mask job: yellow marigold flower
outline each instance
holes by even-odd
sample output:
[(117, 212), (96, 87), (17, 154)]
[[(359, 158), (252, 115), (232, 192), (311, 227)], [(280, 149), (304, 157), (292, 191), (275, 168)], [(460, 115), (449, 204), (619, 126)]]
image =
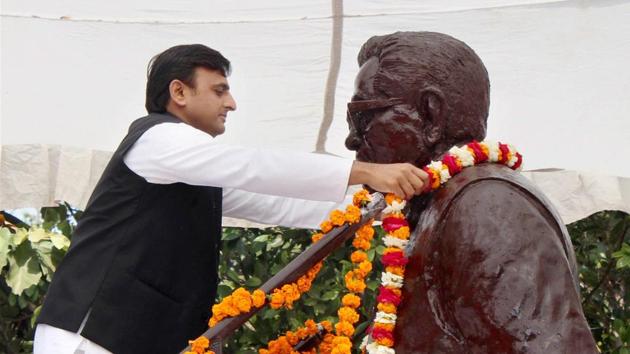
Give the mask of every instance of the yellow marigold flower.
[(410, 234), (410, 230), (408, 226), (403, 226), (396, 230), (391, 233), (392, 236), (400, 239), (404, 239), (405, 240), (409, 238)]
[(405, 268), (404, 266), (388, 266), (387, 268), (386, 266), (386, 271), (400, 276), (404, 276)]
[(213, 327), (218, 323), (218, 321), (215, 317), (211, 317), (208, 323), (208, 326), (212, 328)]
[(331, 222), (334, 226), (340, 226), (344, 224), (345, 222), (345, 215), (343, 211), (339, 210), (333, 210), (330, 214), (329, 218)]
[(266, 300), (266, 296), (264, 292), (260, 289), (256, 289), (252, 294), (252, 302), (254, 306), (258, 308), (264, 305)]
[(316, 233), (314, 234), (313, 234), (311, 238), (313, 243), (315, 243), (319, 241), (323, 236), (323, 234), (321, 233)]
[(282, 291), (278, 290), (279, 289), (274, 289), (273, 293), (271, 295), (271, 301), (270, 305), (273, 309), (277, 309), (281, 307), (285, 302), (285, 297)]
[(188, 343), (190, 346), (192, 351), (196, 353), (200, 353), (203, 354), (205, 350), (209, 347), (210, 343), (208, 339), (203, 336), (201, 336), (194, 340), (189, 340)]
[(361, 210), (357, 207), (353, 205), (348, 205), (346, 209), (345, 220), (346, 221), (351, 224), (359, 222), (361, 218)]
[(351, 294), (346, 294), (342, 299), (342, 303), (343, 305), (348, 307), (355, 308), (355, 309), (359, 307), (361, 303), (361, 298), (355, 295), (350, 293)]
[(359, 264), (359, 269), (363, 275), (364, 274), (365, 274), (364, 277), (372, 270), (372, 264), (370, 261), (366, 260), (365, 260)]
[(360, 250), (357, 250), (352, 253), (350, 258), (353, 263), (359, 263), (363, 261), (367, 260), (368, 256), (367, 253), (364, 252)]
[[(335, 330), (338, 336), (346, 336), (351, 337), (354, 333), (354, 328), (352, 324), (348, 322), (344, 321), (339, 321), (335, 326)], [(335, 343), (335, 341), (334, 340), (333, 343), (333, 347)]]
[(397, 309), (396, 306), (390, 303), (378, 303), (377, 305), (377, 309), (380, 311), (391, 314), (396, 314)]
[(329, 232), (332, 230), (333, 226), (333, 225), (330, 221), (326, 220), (320, 224), (320, 228), (321, 230), (324, 234)]
[(353, 308), (344, 306), (339, 309), (337, 313), (339, 317), (340, 321), (345, 322), (352, 324), (356, 323), (359, 319), (359, 315)]

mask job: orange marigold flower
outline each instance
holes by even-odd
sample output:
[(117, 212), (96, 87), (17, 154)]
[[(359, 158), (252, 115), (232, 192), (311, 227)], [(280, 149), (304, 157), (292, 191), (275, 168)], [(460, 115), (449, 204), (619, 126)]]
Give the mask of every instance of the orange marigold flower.
[(304, 293), (308, 291), (311, 287), (312, 283), (310, 279), (307, 277), (302, 277), (298, 279), (297, 284), (299, 292)]
[(295, 346), (299, 341), (299, 338), (291, 331), (287, 331), (286, 334), (285, 333), (288, 342), (291, 346)]
[(320, 323), (324, 328), (325, 330), (329, 332), (332, 331), (332, 325), (330, 321), (325, 320)]
[(409, 238), (410, 234), (410, 230), (408, 226), (404, 226), (402, 227), (401, 227), (391, 233), (392, 236), (400, 239), (404, 239), (405, 240)]
[(334, 226), (340, 226), (344, 224), (345, 222), (345, 215), (343, 211), (339, 210), (333, 210), (330, 214), (329, 218), (331, 222)]
[(333, 339), (332, 344), (333, 349), (331, 353), (334, 354), (351, 354), (352, 344), (350, 340), (350, 339), (345, 336), (337, 336)]
[(359, 222), (361, 218), (361, 210), (357, 207), (353, 205), (348, 205), (346, 209), (345, 217), (345, 221), (346, 221), (351, 224)]
[(366, 224), (359, 228), (356, 233), (356, 237), (359, 237), (368, 240), (372, 240), (375, 231), (371, 224), (372, 223), (366, 223)]
[(285, 302), (285, 297), (282, 291), (278, 290), (279, 289), (274, 289), (273, 293), (271, 295), (271, 301), (270, 305), (273, 309), (277, 309), (281, 307), (282, 307)]
[(309, 333), (313, 334), (317, 332), (317, 323), (316, 323), (311, 319), (307, 319), (309, 320), (305, 321), (305, 325), (309, 332)]
[[(345, 336), (349, 337), (353, 335), (354, 333), (354, 328), (352, 324), (348, 322), (344, 321), (339, 321), (335, 326), (335, 330), (338, 336)], [(333, 344), (334, 346), (334, 342), (333, 340)]]
[(392, 342), (394, 341), (388, 338), (384, 337), (376, 340), (376, 342), (380, 344), (381, 345), (388, 347), (392, 347), (394, 343)]
[(350, 258), (353, 263), (359, 263), (363, 261), (367, 260), (368, 256), (367, 253), (364, 252), (360, 250), (357, 250), (352, 253)]
[(353, 247), (358, 248), (356, 249), (369, 250), (371, 247), (371, 242), (361, 238), (355, 238), (352, 243)]
[(327, 220), (320, 224), (320, 228), (321, 230), (324, 234), (329, 232), (332, 230), (333, 226), (332, 222), (331, 222)]
[(208, 323), (208, 326), (212, 328), (213, 327), (219, 322), (215, 317), (211, 317)]
[(388, 193), (385, 197), (386, 202), (389, 206), (390, 205), (395, 201), (399, 203), (400, 203), (404, 200), (403, 199), (391, 193)]
[(313, 234), (311, 238), (313, 243), (315, 243), (319, 241), (323, 236), (323, 234), (321, 233), (316, 233), (314, 234)]
[(205, 350), (209, 347), (210, 343), (210, 341), (206, 338), (207, 337), (201, 336), (193, 340), (189, 340), (189, 344), (193, 352), (198, 353), (204, 354)]
[(270, 354), (269, 350), (265, 349), (259, 349), (258, 353), (261, 354)]
[(364, 260), (364, 261), (360, 263), (358, 268), (361, 272), (361, 274), (365, 277), (372, 269), (372, 264), (370, 261), (366, 260)]
[(378, 303), (377, 305), (377, 309), (380, 311), (391, 314), (396, 314), (397, 310), (396, 306), (390, 303)]
[(375, 323), (374, 324), (374, 328), (382, 328), (386, 330), (391, 332), (394, 330), (395, 326), (394, 324), (386, 323), (381, 323), (377, 322)]
[(400, 276), (404, 276), (405, 268), (404, 266), (388, 266), (387, 268), (386, 266), (386, 271)]
[(264, 305), (266, 300), (266, 296), (264, 292), (260, 289), (256, 289), (252, 294), (252, 302), (254, 306), (258, 308)]
[(361, 299), (360, 297), (350, 293), (343, 296), (342, 300), (342, 304), (345, 306), (353, 308), (357, 308), (359, 307), (361, 303)]
[(359, 319), (359, 315), (353, 308), (344, 306), (337, 311), (340, 321), (345, 322), (352, 324), (356, 323)]
[(232, 294), (234, 306), (242, 313), (249, 312), (251, 309), (252, 302), (250, 293), (245, 289), (241, 287), (235, 290)]
[(369, 203), (370, 199), (371, 199), (368, 190), (364, 189), (362, 189), (354, 194), (353, 197), (353, 205), (357, 206), (358, 207), (364, 206), (365, 204)]

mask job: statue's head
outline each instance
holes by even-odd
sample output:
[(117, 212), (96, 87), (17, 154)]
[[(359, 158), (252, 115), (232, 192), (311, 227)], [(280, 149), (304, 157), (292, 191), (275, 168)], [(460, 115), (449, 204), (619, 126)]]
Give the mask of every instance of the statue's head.
[(487, 72), (480, 58), (463, 42), (444, 34), (429, 32), (399, 32), (389, 35), (372, 37), (362, 47), (358, 56), (360, 70), (356, 78), (354, 96), (348, 106), (348, 122), (350, 131), (346, 141), (346, 148), (357, 151), (357, 160), (375, 162), (409, 162), (422, 166), (441, 155), (454, 145), (466, 143), (474, 139), (482, 141), (485, 136), (489, 102), (489, 81)]

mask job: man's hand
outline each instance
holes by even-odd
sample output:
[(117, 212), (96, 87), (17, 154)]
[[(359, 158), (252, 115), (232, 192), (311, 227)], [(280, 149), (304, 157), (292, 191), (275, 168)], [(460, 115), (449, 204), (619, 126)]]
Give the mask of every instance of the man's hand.
[(379, 164), (354, 161), (350, 176), (349, 185), (358, 184), (365, 184), (377, 191), (385, 193), (392, 193), (405, 199), (409, 200), (414, 196), (422, 193), (428, 183), (428, 176), (426, 172), (408, 163), (384, 164)]

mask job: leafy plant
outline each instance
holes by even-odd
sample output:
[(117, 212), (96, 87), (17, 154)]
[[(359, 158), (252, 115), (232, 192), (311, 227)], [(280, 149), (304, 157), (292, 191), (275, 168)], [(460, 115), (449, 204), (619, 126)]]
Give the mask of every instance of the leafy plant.
[[(29, 353), (32, 349), (33, 324), (53, 272), (67, 248), (67, 242), (62, 240), (60, 233), (69, 238), (80, 213), (64, 205), (51, 208), (41, 208), (42, 224), (29, 230), (0, 228), (0, 352), (15, 353)], [(630, 253), (630, 215), (621, 212), (605, 211), (593, 215), (568, 226), (578, 260), (584, 311), (600, 350), (605, 353), (630, 354)], [(311, 243), (309, 231), (280, 228), (256, 229), (225, 228), (222, 237), (221, 261), (219, 270), (221, 282), (218, 289), (218, 301), (238, 287), (243, 286), (251, 290), (256, 288), (279, 271)], [(350, 247), (342, 247), (327, 258), (309, 293), (303, 295), (291, 311), (264, 308), (226, 342), (226, 353), (255, 353), (270, 340), (303, 324), (306, 319), (313, 318), (317, 321), (334, 320), (344, 289), (343, 275), (352, 266), (348, 261)], [(377, 276), (381, 270), (379, 262), (375, 262), (364, 298), (356, 337), (359, 338), (371, 319), (378, 283)], [(370, 260), (377, 258), (383, 251), (382, 245), (369, 253)], [(382, 231), (377, 227), (376, 244), (381, 244)]]

